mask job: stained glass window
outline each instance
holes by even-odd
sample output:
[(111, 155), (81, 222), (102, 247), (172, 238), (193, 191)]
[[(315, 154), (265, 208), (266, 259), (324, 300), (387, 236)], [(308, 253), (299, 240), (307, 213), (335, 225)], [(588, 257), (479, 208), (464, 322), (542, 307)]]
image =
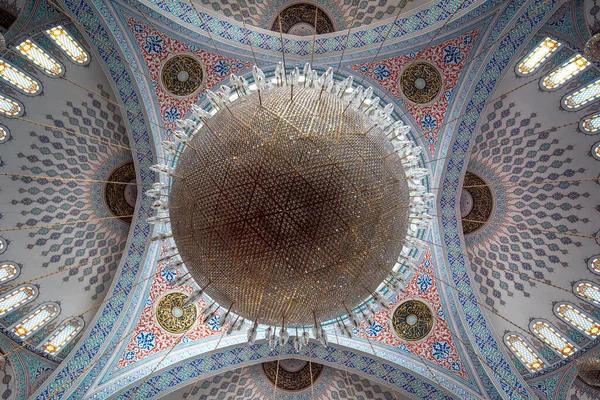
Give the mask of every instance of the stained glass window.
[(576, 350), (575, 346), (567, 341), (564, 337), (546, 323), (541, 321), (537, 321), (539, 322), (534, 323), (532, 327), (533, 332), (554, 349), (560, 353), (564, 356), (566, 356), (574, 353)]
[(584, 132), (591, 133), (595, 133), (599, 131), (600, 129), (600, 114), (597, 114), (583, 119), (581, 123), (581, 127)]
[(50, 37), (71, 59), (73, 61), (78, 64), (84, 64), (88, 62), (89, 58), (87, 54), (83, 49), (65, 29), (61, 26), (57, 26), (53, 28), (46, 31), (46, 32)]
[(600, 160), (600, 142), (596, 142), (592, 147), (591, 152), (593, 157)]
[(520, 360), (523, 364), (533, 372), (537, 371), (544, 368), (544, 364), (539, 357), (524, 340), (524, 339), (519, 336), (515, 334), (509, 334), (505, 337), (505, 341), (508, 346), (513, 352)]
[(560, 43), (550, 38), (546, 38), (533, 50), (532, 50), (518, 66), (518, 72), (523, 75), (531, 74), (553, 53), (560, 47)]
[(51, 354), (56, 354), (70, 341), (74, 338), (83, 327), (84, 325), (83, 321), (79, 318), (73, 318), (62, 323), (44, 343), (42, 347), (45, 352)]
[(18, 266), (16, 264), (12, 263), (5, 262), (0, 264), (0, 283), (3, 283), (7, 281), (16, 277), (20, 271)]
[(565, 98), (564, 103), (565, 107), (569, 109), (577, 109), (582, 107), (586, 105), (600, 96), (600, 79), (570, 94)]
[(0, 113), (9, 116), (16, 116), (22, 113), (22, 109), (20, 105), (15, 101), (4, 96), (0, 94)]
[(596, 256), (594, 256), (589, 259), (588, 264), (589, 267), (592, 272), (600, 274), (600, 255)]
[(542, 85), (547, 89), (556, 89), (578, 74), (590, 65), (589, 61), (579, 54), (577, 54), (557, 69), (543, 78)]
[(577, 295), (594, 303), (600, 305), (600, 288), (596, 285), (589, 282), (581, 282), (577, 284), (576, 283), (575, 292)]
[(20, 306), (34, 298), (37, 292), (35, 288), (31, 286), (22, 286), (6, 294), (3, 294), (0, 298), (0, 316), (5, 314)]
[(16, 325), (13, 329), (14, 333), (22, 337), (26, 337), (28, 336), (37, 330), (43, 325), (58, 315), (59, 309), (55, 304), (45, 304), (29, 315), (21, 322)]
[(7, 128), (3, 126), (0, 126), (0, 144), (5, 142), (9, 139), (10, 135), (10, 134)]
[(573, 306), (572, 305), (563, 303), (564, 304), (559, 304), (556, 308), (558, 315), (566, 321), (577, 328), (593, 338), (596, 338), (600, 333), (600, 325), (587, 315)]
[(51, 75), (57, 75), (61, 74), (63, 70), (60, 64), (51, 56), (45, 51), (37, 45), (29, 40), (26, 40), (16, 47), (18, 51), (27, 57), (31, 61), (46, 72)]
[(23, 91), (24, 93), (31, 94), (37, 93), (40, 89), (40, 84), (31, 77), (20, 71), (16, 68), (4, 60), (0, 60), (0, 78), (13, 85)]

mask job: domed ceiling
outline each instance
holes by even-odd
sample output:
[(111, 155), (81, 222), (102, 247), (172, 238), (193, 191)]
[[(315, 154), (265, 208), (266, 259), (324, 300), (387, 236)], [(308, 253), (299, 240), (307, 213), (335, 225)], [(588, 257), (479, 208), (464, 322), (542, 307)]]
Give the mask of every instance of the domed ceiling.
[[(0, 3), (0, 30), (8, 45), (0, 54), (0, 173), (0, 259), (0, 394), (7, 399), (255, 398), (260, 399), (536, 399), (598, 398), (599, 392), (577, 375), (577, 360), (598, 359), (600, 330), (599, 161), (599, 66), (582, 57), (585, 43), (596, 30), (599, 9), (596, 1), (342, 1), (299, 2), (295, 1), (117, 0), (30, 0)], [(372, 131), (386, 135), (383, 160), (397, 160), (403, 172), (389, 182), (376, 173), (381, 160), (365, 150)], [(286, 320), (284, 312), (310, 293), (301, 286), (329, 293), (330, 315), (312, 308)], [(333, 250), (312, 239), (325, 215), (332, 234), (353, 233)], [(358, 141), (333, 120), (339, 116), (369, 127)], [(375, 227), (406, 223), (393, 237), (381, 239)], [(336, 135), (321, 138), (332, 148), (317, 145), (313, 126)], [(400, 212), (376, 215), (375, 199)], [(340, 282), (308, 271), (343, 271)], [(386, 265), (355, 260), (386, 253)], [(343, 192), (358, 205), (351, 208), (331, 194)], [(278, 279), (259, 274), (256, 265), (271, 266)], [(382, 187), (394, 183), (402, 193), (391, 199)], [(342, 208), (361, 214), (346, 227)], [(314, 243), (309, 259), (295, 249)], [(314, 111), (336, 99), (327, 114)], [(257, 281), (264, 285), (262, 293), (250, 288)], [(273, 314), (264, 315), (263, 295)], [(336, 168), (347, 175), (334, 180)], [(344, 251), (356, 256), (343, 261)]]

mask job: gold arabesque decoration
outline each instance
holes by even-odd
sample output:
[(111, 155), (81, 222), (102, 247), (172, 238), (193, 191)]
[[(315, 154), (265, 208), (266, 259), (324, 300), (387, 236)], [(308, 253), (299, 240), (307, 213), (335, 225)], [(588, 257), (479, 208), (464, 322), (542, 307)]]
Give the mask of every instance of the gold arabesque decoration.
[(161, 75), (163, 85), (168, 91), (177, 96), (188, 96), (195, 93), (200, 87), (203, 82), (204, 76), (203, 68), (201, 62), (191, 56), (183, 54), (178, 54), (167, 60), (162, 69)]
[(442, 90), (442, 78), (440, 72), (431, 64), (423, 62), (416, 62), (408, 66), (402, 73), (400, 80), (400, 87), (405, 97), (414, 103), (419, 104), (425, 104), (434, 100)]
[[(315, 363), (309, 364), (309, 362), (297, 360), (283, 360), (279, 362), (274, 361), (262, 363), (262, 367), (266, 377), (274, 386), (277, 381), (277, 389), (287, 391), (299, 391), (311, 387), (319, 378), (323, 370), (323, 365)], [(305, 364), (300, 368), (296, 368), (289, 370), (285, 367), (288, 361)]]
[(400, 304), (396, 309), (393, 314), (391, 322), (393, 329), (397, 336), (404, 340), (411, 341), (417, 341), (423, 339), (429, 334), (433, 327), (434, 321), (434, 316), (430, 308), (423, 302), (416, 300), (409, 300)]
[(156, 318), (160, 326), (167, 331), (174, 334), (179, 334), (184, 333), (190, 329), (195, 323), (197, 319), (197, 308), (195, 304), (183, 307), (184, 302), (188, 297), (187, 293), (173, 292), (167, 294), (160, 299), (155, 309)]
[[(134, 212), (135, 203), (137, 196), (137, 192), (135, 168), (133, 162), (128, 162), (116, 168), (108, 178), (104, 190), (104, 196), (107, 207), (113, 215), (118, 216), (124, 222), (131, 223), (132, 218), (130, 217)], [(123, 183), (132, 183), (130, 186)]]

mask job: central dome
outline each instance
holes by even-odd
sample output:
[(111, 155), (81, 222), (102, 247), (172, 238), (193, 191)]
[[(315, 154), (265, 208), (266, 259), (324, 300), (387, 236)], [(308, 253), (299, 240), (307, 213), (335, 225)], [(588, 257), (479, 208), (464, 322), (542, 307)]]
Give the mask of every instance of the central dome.
[(190, 140), (177, 164), (170, 200), (171, 222), (175, 241), (181, 257), (197, 284), (220, 305), (245, 318), (271, 325), (302, 326), (328, 320), (347, 313), (372, 294), (393, 268), (402, 248), (407, 229), (409, 194), (401, 161), (385, 134), (365, 113), (347, 105), (337, 97), (321, 90), (297, 86), (279, 87), (242, 97), (212, 117)]

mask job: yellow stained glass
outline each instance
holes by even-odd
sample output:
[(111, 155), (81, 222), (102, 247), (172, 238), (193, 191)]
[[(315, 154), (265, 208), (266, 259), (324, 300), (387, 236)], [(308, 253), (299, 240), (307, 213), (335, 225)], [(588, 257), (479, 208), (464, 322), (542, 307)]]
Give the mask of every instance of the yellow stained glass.
[(68, 342), (72, 340), (83, 327), (83, 321), (78, 318), (74, 318), (63, 323), (46, 341), (42, 347), (46, 353), (54, 354), (60, 351)]
[(520, 336), (513, 334), (509, 334), (505, 340), (507, 345), (520, 360), (523, 364), (533, 372), (537, 371), (544, 368), (544, 364), (541, 360), (539, 356), (534, 352)]
[(541, 321), (535, 323), (532, 328), (535, 334), (539, 337), (545, 342), (564, 356), (567, 356), (574, 353), (576, 350), (575, 346), (566, 340), (565, 338), (546, 323)]
[(543, 86), (548, 89), (557, 89), (569, 80), (571, 79), (590, 65), (589, 61), (579, 54), (573, 57), (556, 70), (547, 75), (542, 81)]
[(550, 38), (546, 38), (533, 50), (529, 53), (523, 61), (519, 64), (518, 69), (519, 73), (525, 75), (533, 73), (547, 58), (559, 48), (560, 43)]
[(65, 29), (61, 26), (57, 26), (46, 31), (46, 32), (55, 43), (76, 63), (81, 64), (85, 64), (89, 60), (89, 56), (83, 49)]
[(16, 116), (22, 112), (21, 106), (15, 101), (4, 96), (0, 94), (0, 113), (4, 114), (8, 116)]
[(28, 94), (32, 94), (37, 93), (40, 89), (39, 83), (29, 76), (24, 73), (20, 71), (10, 64), (4, 60), (0, 60), (0, 78), (13, 85)]
[(54, 304), (48, 304), (43, 306), (28, 316), (13, 329), (14, 333), (22, 337), (25, 337), (36, 331), (38, 329), (44, 324), (57, 315), (59, 310)]
[(31, 61), (39, 67), (45, 70), (49, 74), (53, 75), (57, 75), (61, 74), (63, 70), (61, 66), (57, 61), (41, 48), (37, 45), (29, 40), (26, 40), (16, 47), (18, 51), (27, 57)]

